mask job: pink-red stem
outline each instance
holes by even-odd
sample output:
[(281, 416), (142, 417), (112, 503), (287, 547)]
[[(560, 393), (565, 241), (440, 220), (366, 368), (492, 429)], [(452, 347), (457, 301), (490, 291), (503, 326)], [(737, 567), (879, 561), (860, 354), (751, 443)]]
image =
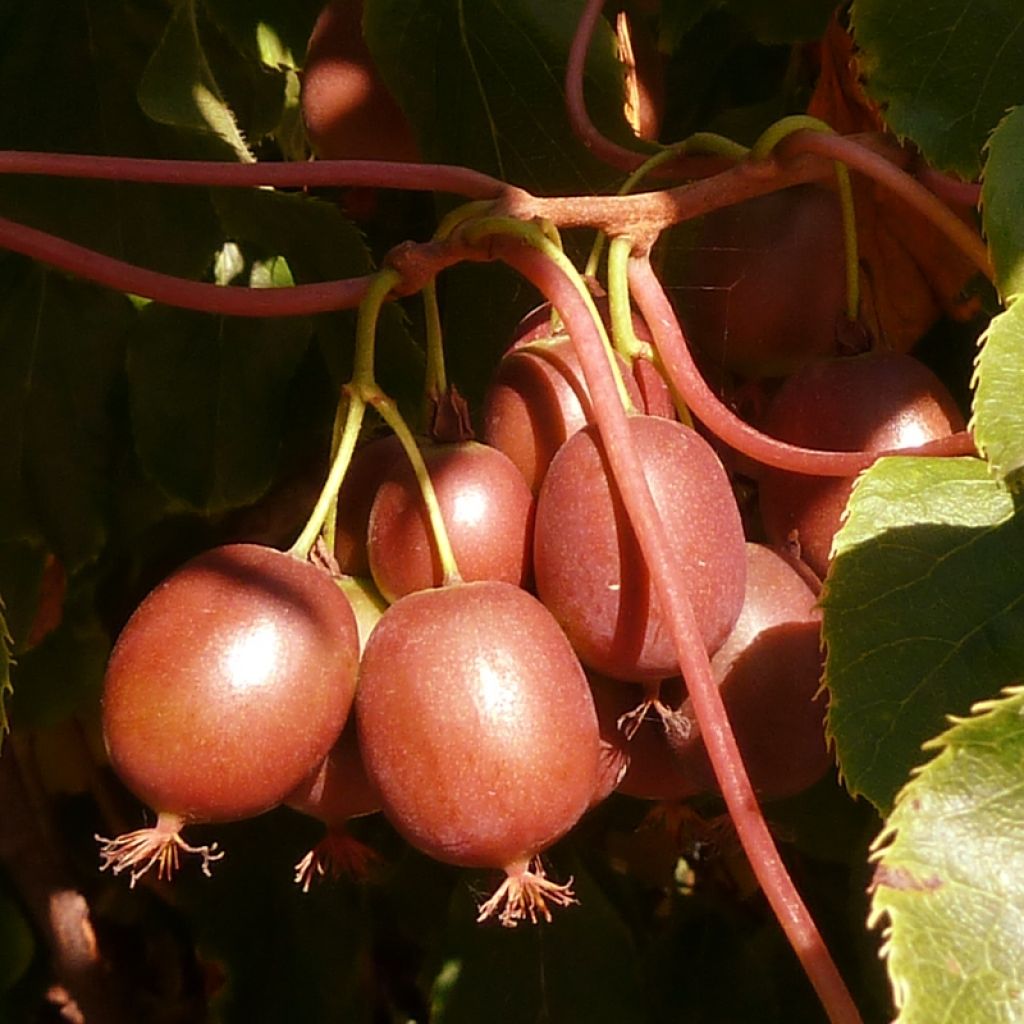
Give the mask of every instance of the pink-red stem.
[(756, 877), (833, 1024), (859, 1024), (861, 1018), (817, 928), (787, 872), (758, 805), (714, 680), (685, 584), (672, 559), (669, 542), (646, 480), (597, 330), (582, 299), (564, 273), (536, 251), (512, 242), (497, 242), (492, 251), (534, 283), (559, 311), (575, 344), (592, 398), (596, 422), (615, 482), (651, 574), (658, 597), (672, 631), (675, 648), (714, 770), (732, 819)]
[[(611, 167), (628, 172), (635, 170), (649, 158), (652, 153), (634, 151), (620, 145), (605, 136), (592, 122), (587, 109), (584, 92), (584, 73), (588, 52), (605, 0), (587, 0), (570, 46), (565, 76), (566, 107), (571, 128), (580, 141), (600, 160)], [(730, 161), (717, 157), (703, 156), (680, 156), (652, 173), (656, 176), (670, 172), (676, 177), (703, 177), (729, 166)]]
[(119, 291), (137, 295), (173, 306), (205, 312), (247, 317), (266, 317), (303, 315), (357, 307), (366, 291), (371, 276), (283, 288), (266, 288), (228, 287), (192, 281), (146, 269), (102, 254), (33, 228), (0, 217), (0, 246)]
[(301, 188), (354, 186), (450, 193), (477, 200), (494, 199), (510, 190), (507, 184), (484, 173), (461, 167), (445, 165), (361, 160), (239, 164), (215, 161), (174, 160), (34, 152), (0, 151), (0, 173), (41, 175), (73, 178), (204, 186)]
[[(666, 375), (692, 412), (720, 439), (738, 451), (762, 463), (793, 472), (819, 476), (852, 476), (873, 464), (883, 453), (876, 451), (833, 452), (799, 447), (779, 440), (763, 433), (741, 419), (719, 400), (700, 374), (671, 305), (646, 256), (632, 256), (629, 262), (630, 289), (640, 312), (650, 329)], [(965, 431), (913, 448), (901, 449), (890, 454), (947, 456), (976, 454), (973, 438)]]
[(822, 132), (799, 131), (786, 138), (778, 147), (780, 158), (784, 161), (788, 155), (813, 154), (835, 160), (868, 176), (891, 191), (924, 216), (950, 240), (990, 281), (995, 276), (985, 243), (974, 226), (948, 207), (946, 203), (919, 181), (887, 160), (847, 137)]

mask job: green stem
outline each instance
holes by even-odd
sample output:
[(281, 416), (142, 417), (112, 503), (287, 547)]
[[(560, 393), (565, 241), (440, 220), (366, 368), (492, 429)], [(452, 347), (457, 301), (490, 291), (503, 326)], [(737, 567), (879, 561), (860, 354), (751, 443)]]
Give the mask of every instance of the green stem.
[(327, 478), (310, 517), (298, 538), (289, 550), (289, 554), (302, 559), (306, 559), (324, 528), (325, 522), (337, 504), (337, 496), (351, 460), (365, 413), (366, 404), (356, 388), (346, 388), (348, 401), (343, 427)]
[(634, 330), (627, 274), (628, 260), (632, 250), (632, 243), (627, 237), (618, 237), (611, 241), (608, 258), (608, 296), (613, 345), (616, 351), (630, 362), (638, 355), (640, 343)]
[[(851, 322), (857, 319), (859, 308), (859, 255), (854, 203), (849, 171), (845, 164), (835, 161), (835, 170), (843, 223), (846, 278), (847, 317)], [(767, 159), (778, 144), (793, 133), (804, 130), (834, 135), (834, 129), (824, 121), (809, 115), (792, 115), (781, 119), (767, 128), (756, 141), (750, 151), (750, 160), (757, 161)]]
[(651, 345), (638, 339), (633, 326), (633, 314), (628, 281), (628, 262), (632, 252), (632, 242), (625, 236), (615, 238), (611, 241), (608, 259), (608, 292), (610, 316), (614, 348), (630, 365), (638, 358), (648, 358), (668, 384), (679, 420), (692, 428), (693, 422), (688, 407), (676, 388), (668, 380), (662, 369), (657, 350)]
[(458, 568), (455, 556), (445, 524), (438, 499), (421, 452), (412, 433), (394, 402), (375, 386), (364, 390), (363, 396), (368, 403), (372, 405), (399, 439), (412, 467), (425, 504), (431, 529), (441, 565), (444, 585), (461, 582), (462, 578)]
[(465, 239), (472, 245), (490, 234), (516, 238), (537, 250), (558, 266), (569, 279), (589, 310), (604, 345), (623, 408), (630, 412), (635, 411), (621, 374), (620, 368), (603, 322), (592, 296), (582, 276), (565, 253), (546, 236), (536, 223), (530, 223), (508, 217), (483, 217), (464, 228)]
[(353, 368), (352, 385), (361, 387), (374, 385), (375, 380), (374, 367), (374, 360), (377, 325), (383, 303), (396, 284), (401, 281), (401, 276), (396, 270), (384, 269), (375, 274), (359, 307)]
[(470, 219), (486, 215), (494, 209), (494, 202), (490, 200), (477, 200), (462, 204), (451, 211), (442, 219), (434, 235), (434, 240), (444, 240), (450, 237), (459, 225)]
[[(739, 162), (745, 159), (750, 152), (748, 148), (714, 132), (697, 132), (682, 141), (666, 147), (643, 163), (625, 179), (616, 194), (622, 196), (631, 194), (647, 175), (659, 166), (686, 153), (705, 153), (722, 156)], [(597, 271), (606, 241), (606, 234), (600, 231), (595, 238), (584, 272), (585, 277), (596, 277)]]
[(425, 391), (427, 400), (444, 394), (448, 389), (443, 344), (443, 339), (437, 293), (436, 278), (432, 278), (424, 288), (422, 293), (425, 313), (426, 359)]

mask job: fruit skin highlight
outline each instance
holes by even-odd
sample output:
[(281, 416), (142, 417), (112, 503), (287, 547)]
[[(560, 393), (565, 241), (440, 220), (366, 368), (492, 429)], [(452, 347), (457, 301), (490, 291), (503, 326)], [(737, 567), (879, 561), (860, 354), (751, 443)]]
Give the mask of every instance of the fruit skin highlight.
[(160, 816), (156, 828), (121, 837), (104, 846), (105, 866), (133, 869), (133, 881), (155, 862), (165, 875), (177, 864), (172, 843), (189, 852), (176, 835), (189, 822), (227, 821), (257, 815), (277, 805), (323, 760), (342, 730), (352, 705), (358, 666), (358, 639), (354, 615), (343, 593), (326, 571), (275, 549), (245, 543), (216, 548), (189, 561), (145, 597), (122, 631), (107, 666), (102, 702), (102, 730), (112, 766), (125, 785)]
[(588, 807), (597, 782), (599, 741), (597, 718), (586, 677), (565, 636), (540, 602), (520, 588), (498, 580), (449, 585), (408, 595), (391, 606), (370, 636), (363, 658), (355, 711), (366, 773), (379, 791), (384, 814), (411, 844), (436, 859), (458, 866), (505, 869), (507, 877), (495, 896), (481, 908), (481, 918), (496, 914), (505, 925), (550, 914), (546, 905), (573, 902), (569, 889), (549, 881), (537, 865), (536, 857), (571, 828)]
[(362, 32), (363, 0), (336, 0), (324, 8), (315, 25), (309, 41), (302, 79), (301, 106), (308, 134), (316, 154), (323, 159), (372, 159), (398, 161), (419, 161), (420, 155), (407, 119), (376, 69)]
[[(882, 451), (914, 447), (964, 429), (964, 419), (947, 389), (931, 370), (910, 355), (894, 352), (876, 352), (812, 364), (787, 379), (773, 398), (760, 427), (770, 435), (795, 444), (838, 451), (851, 450)], [(837, 531), (855, 479), (851, 477), (813, 477), (768, 467), (758, 469), (760, 510), (767, 537), (773, 545), (795, 547), (803, 561), (823, 580), (827, 573), (833, 537)]]

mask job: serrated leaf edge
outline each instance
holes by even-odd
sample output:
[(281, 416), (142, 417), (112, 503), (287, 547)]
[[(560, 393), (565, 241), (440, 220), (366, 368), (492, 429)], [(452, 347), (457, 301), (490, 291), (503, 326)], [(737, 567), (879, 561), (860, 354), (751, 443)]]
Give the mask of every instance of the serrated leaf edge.
[[(870, 845), (868, 859), (871, 864), (878, 864), (892, 849), (899, 827), (892, 823), (892, 819), (922, 773), (935, 764), (945, 751), (951, 748), (956, 728), (998, 708), (1010, 699), (1024, 695), (1024, 685), (1014, 685), (1002, 689), (997, 697), (985, 699), (972, 705), (967, 716), (948, 715), (949, 728), (921, 745), (921, 751), (939, 750), (938, 754), (912, 769), (910, 778), (897, 794), (894, 800), (892, 809), (882, 829)], [(888, 918), (888, 923), (882, 925), (882, 939), (879, 949), (879, 957), (888, 963), (894, 923), (889, 909), (876, 906), (874, 898), (866, 921), (868, 930), (876, 929), (884, 916)], [(906, 981), (888, 971), (896, 1008), (900, 1010), (905, 1006), (909, 987)], [(875, 889), (873, 882), (869, 887), (869, 893)]]
[(1012, 492), (1019, 492), (1024, 485), (1024, 476), (1020, 473), (1024, 466), (1024, 461), (1019, 461), (1013, 464), (996, 465), (990, 456), (988, 443), (976, 434), (977, 422), (977, 412), (974, 401), (981, 378), (981, 364), (993, 325), (1000, 317), (1007, 314), (1016, 301), (1016, 295), (1006, 299), (1003, 311), (992, 318), (978, 340), (969, 387), (972, 394), (972, 409), (967, 429), (974, 440), (979, 453), (984, 460), (992, 477), (1005, 486)]

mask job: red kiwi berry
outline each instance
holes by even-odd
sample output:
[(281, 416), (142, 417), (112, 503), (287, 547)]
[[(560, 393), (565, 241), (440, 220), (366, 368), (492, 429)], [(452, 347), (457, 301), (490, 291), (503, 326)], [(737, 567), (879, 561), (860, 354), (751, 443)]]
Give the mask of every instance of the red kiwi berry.
[[(551, 463), (538, 498), (534, 536), (535, 579), (539, 596), (561, 624), (585, 666), (613, 678), (641, 682), (678, 675), (678, 662), (671, 634), (654, 591), (649, 572), (615, 485), (597, 431), (590, 425), (567, 441)], [(703, 641), (710, 652), (724, 641), (742, 607), (746, 566), (743, 533), (738, 509), (726, 473), (710, 446), (695, 431), (678, 422), (658, 417), (632, 416), (628, 423), (655, 503), (662, 518), (676, 560), (688, 584)]]
[(248, 543), (218, 547), (194, 558), (158, 585), (140, 604), (120, 634), (109, 661), (103, 685), (102, 724), (112, 768), (131, 792), (158, 813), (155, 826), (101, 842), (102, 868), (131, 872), (132, 885), (155, 864), (160, 878), (170, 877), (184, 852), (202, 856), (204, 873), (220, 854), (212, 847), (190, 847), (179, 833), (189, 823), (230, 821), (257, 815), (279, 804), (321, 763), (341, 732), (353, 702), (358, 664), (357, 629), (351, 607), (330, 575), (315, 565), (274, 549)]
[(572, 828), (588, 807), (597, 782), (599, 746), (596, 714), (586, 677), (565, 636), (547, 610), (526, 591), (498, 580), (445, 586), (408, 595), (390, 607), (370, 637), (363, 658), (355, 709), (366, 772), (379, 791), (385, 816), (412, 845), (436, 859), (459, 866), (504, 870), (506, 877), (494, 895), (480, 907), (480, 921), (495, 915), (506, 927), (551, 916), (549, 906), (575, 903), (570, 887), (547, 879), (538, 855)]
[(301, 106), (309, 138), (318, 156), (324, 159), (368, 159), (398, 161), (419, 161), (419, 152), (407, 119), (377, 70), (363, 36), (362, 26), (363, 0), (335, 0), (325, 7), (315, 25), (309, 41), (302, 79)]
[[(461, 576), (465, 581), (495, 579), (523, 586), (530, 573), (534, 498), (520, 472), (501, 451), (473, 440), (447, 444), (425, 444), (421, 450)], [(370, 512), (367, 533), (367, 550), (371, 573), (382, 596), (391, 603), (407, 593), (443, 584), (444, 575), (423, 496), (410, 461), (396, 458), (380, 482)]]
[[(314, 881), (328, 875), (335, 879), (345, 875), (359, 879), (364, 878), (377, 857), (376, 852), (351, 835), (348, 826), (349, 820), (380, 811), (380, 796), (366, 776), (355, 726), (354, 716), (350, 716), (339, 738), (315, 771), (283, 802), (298, 812), (321, 821), (326, 827), (324, 837), (295, 864), (295, 882), (307, 893)], [(387, 605), (369, 580), (345, 576), (336, 581), (352, 607), (356, 621), (361, 652)]]
[[(761, 427), (769, 434), (794, 444), (823, 449), (879, 451), (913, 447), (954, 433), (964, 428), (964, 419), (948, 390), (930, 369), (910, 355), (893, 352), (878, 352), (812, 364), (786, 380), (769, 405)], [(790, 545), (821, 579), (827, 572), (832, 542), (853, 486), (853, 478), (813, 477), (765, 467), (760, 471), (759, 499), (761, 516), (768, 539), (776, 546)]]
[[(823, 666), (819, 632), (821, 615), (815, 593), (788, 562), (765, 546), (747, 543), (748, 564), (746, 598), (739, 619), (726, 641), (710, 660), (713, 672), (752, 784), (763, 799), (776, 799), (800, 793), (824, 776), (831, 763), (824, 732), (826, 697), (819, 690)], [(677, 771), (691, 780), (696, 791), (716, 791), (718, 786), (688, 697), (680, 706), (677, 718), (690, 723), (690, 731), (670, 730), (665, 734), (676, 758)]]
[(313, 774), (285, 799), (286, 805), (301, 813), (319, 820), (326, 826), (326, 835), (295, 865), (295, 882), (307, 893), (315, 879), (329, 875), (335, 879), (344, 874), (354, 878), (364, 878), (377, 857), (376, 853), (349, 833), (348, 821), (380, 810), (380, 796), (365, 774), (354, 718), (350, 718), (338, 740)]

